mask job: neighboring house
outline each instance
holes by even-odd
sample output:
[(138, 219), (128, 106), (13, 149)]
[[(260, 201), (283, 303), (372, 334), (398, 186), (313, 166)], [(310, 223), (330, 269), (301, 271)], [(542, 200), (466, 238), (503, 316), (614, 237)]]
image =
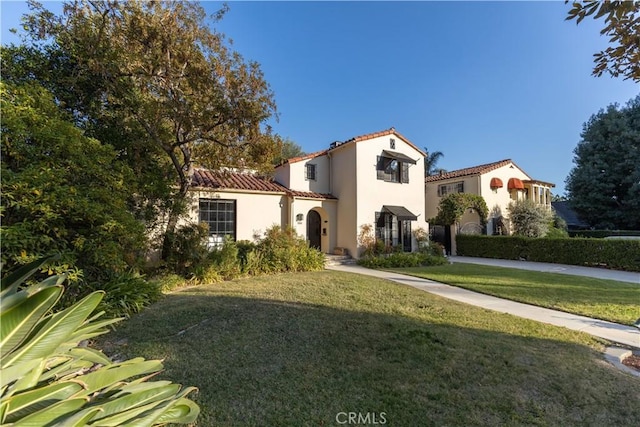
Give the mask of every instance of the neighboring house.
[(418, 248), (411, 231), (419, 227), (427, 227), (425, 214), (423, 165), (425, 153), (392, 128), (387, 130), (332, 143), (328, 149), (288, 160), (276, 167), (273, 179), (261, 178), (249, 173), (231, 172), (213, 172), (196, 168), (193, 177), (191, 219), (209, 223), (212, 244), (220, 244), (226, 235), (236, 240), (252, 240), (254, 235), (260, 235), (272, 225), (291, 226), (313, 246), (327, 253), (345, 251), (355, 257), (359, 256), (358, 235), (363, 224), (375, 225), (376, 236), (387, 244), (400, 247), (406, 252)]
[(586, 230), (590, 229), (589, 224), (584, 221), (580, 219), (576, 212), (570, 207), (570, 201), (559, 201), (557, 202), (552, 202), (552, 206), (557, 215), (565, 221), (567, 225), (567, 229), (570, 231), (581, 230)]
[(461, 219), (458, 233), (477, 234), (483, 232), (487, 234), (509, 234), (508, 208), (510, 202), (518, 200), (530, 200), (551, 209), (551, 190), (556, 184), (533, 179), (510, 159), (462, 169), (431, 176), (425, 178), (425, 188), (426, 214), (429, 219), (436, 216), (441, 198), (451, 193), (469, 193), (483, 196), (489, 210), (489, 215), (486, 230), (482, 230), (478, 214), (474, 212), (466, 212)]

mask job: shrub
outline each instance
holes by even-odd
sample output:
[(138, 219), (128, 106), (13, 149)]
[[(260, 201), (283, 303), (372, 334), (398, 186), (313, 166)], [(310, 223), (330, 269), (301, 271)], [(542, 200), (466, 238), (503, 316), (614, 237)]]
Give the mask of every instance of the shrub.
[(162, 292), (170, 292), (181, 287), (184, 287), (187, 283), (186, 279), (174, 273), (163, 273), (165, 274), (158, 275), (149, 281), (156, 285)]
[(208, 238), (208, 227), (206, 223), (190, 223), (177, 228), (171, 237), (172, 247), (169, 256), (166, 261), (168, 268), (172, 271), (187, 277), (190, 273), (192, 274), (194, 268), (205, 262), (209, 255), (209, 250), (207, 246)]
[(63, 276), (52, 276), (39, 283), (31, 284), (25, 283), (48, 259), (42, 259), (29, 264), (2, 279), (0, 323), (2, 327), (0, 374), (0, 425), (62, 426), (162, 425), (168, 423), (188, 424), (195, 421), (199, 412), (198, 406), (186, 397), (195, 387), (185, 388), (167, 381), (147, 381), (163, 369), (161, 361), (138, 358), (114, 363), (101, 352), (79, 345), (84, 341), (106, 332), (105, 328), (118, 320), (98, 320), (99, 315), (88, 317), (100, 303), (104, 293), (98, 290), (60, 312), (52, 312), (53, 307), (63, 293)]
[(362, 251), (361, 256), (371, 256), (378, 252), (376, 250), (377, 243), (376, 238), (374, 233), (374, 229), (372, 224), (361, 224), (360, 229), (357, 240), (359, 248), (361, 248)]
[(633, 271), (640, 271), (640, 240), (630, 240), (571, 238), (558, 239), (536, 238), (529, 238), (517, 236), (484, 236), (456, 235), (457, 255), (504, 259), (511, 259), (585, 266), (592, 266)]
[(407, 253), (402, 252), (386, 255), (364, 257), (358, 260), (358, 264), (368, 268), (401, 268), (427, 266), (438, 265), (443, 265), (448, 263), (447, 259), (442, 256), (442, 253), (438, 256), (422, 252)]
[(123, 317), (127, 318), (134, 314), (139, 312), (145, 307), (160, 299), (162, 295), (160, 286), (155, 282), (148, 281), (135, 271), (115, 275), (112, 279), (102, 285), (94, 285), (93, 290), (104, 290), (106, 294), (102, 300), (98, 308), (104, 311), (109, 317)]
[(260, 271), (264, 273), (273, 273), (291, 271), (307, 271), (320, 270), (324, 268), (324, 255), (315, 248), (311, 248), (305, 240), (296, 234), (294, 230), (290, 227), (283, 229), (278, 226), (274, 226), (266, 230), (263, 239), (257, 244), (257, 250), (260, 254), (261, 260), (261, 264)]
[(546, 235), (549, 229), (549, 225), (552, 220), (552, 213), (543, 206), (536, 204), (530, 200), (521, 200), (523, 201), (510, 202), (508, 207), (509, 215), (512, 227), (512, 233), (515, 235), (529, 237), (542, 237)]

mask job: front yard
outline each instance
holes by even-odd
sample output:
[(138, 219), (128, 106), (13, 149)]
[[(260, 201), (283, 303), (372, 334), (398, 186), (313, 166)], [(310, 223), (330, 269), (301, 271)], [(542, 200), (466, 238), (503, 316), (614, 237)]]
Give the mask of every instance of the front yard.
[(434, 425), (636, 425), (640, 415), (640, 381), (607, 365), (600, 352), (602, 343), (587, 335), (461, 304), (383, 280), (344, 273), (325, 271), (243, 279), (192, 288), (171, 294), (104, 337), (96, 344), (111, 354), (165, 359), (166, 372), (161, 377), (200, 388), (195, 399), (203, 409), (197, 425), (338, 425), (350, 411), (395, 426)]
[(632, 325), (640, 316), (640, 273), (638, 284), (553, 273), (530, 271), (471, 264), (456, 263), (448, 265), (420, 268), (393, 269), (400, 273), (416, 276), (507, 299), (628, 325)]

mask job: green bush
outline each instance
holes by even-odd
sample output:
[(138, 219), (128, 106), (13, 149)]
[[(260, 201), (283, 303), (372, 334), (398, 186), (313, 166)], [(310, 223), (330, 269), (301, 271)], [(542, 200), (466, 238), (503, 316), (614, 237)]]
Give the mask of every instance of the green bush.
[(179, 288), (186, 286), (188, 282), (182, 277), (174, 273), (162, 273), (164, 274), (159, 274), (152, 278), (150, 282), (154, 283), (163, 293), (172, 291)]
[(440, 253), (440, 255), (435, 255), (423, 252), (406, 253), (400, 252), (387, 255), (372, 256), (364, 257), (358, 260), (359, 265), (369, 268), (401, 268), (440, 265), (448, 264), (448, 260)]
[(97, 320), (102, 313), (89, 317), (100, 303), (104, 292), (94, 292), (58, 313), (52, 310), (63, 292), (63, 276), (52, 276), (39, 283), (28, 284), (27, 280), (45, 263), (47, 259), (35, 261), (2, 279), (0, 322), (2, 333), (0, 344), (0, 424), (4, 426), (154, 426), (169, 423), (189, 424), (195, 421), (199, 413), (199, 407), (186, 397), (195, 387), (183, 388), (168, 381), (148, 381), (151, 377), (160, 373), (163, 368), (161, 361), (138, 358), (115, 363), (101, 352), (81, 345), (80, 343), (107, 332), (105, 328), (118, 320)]
[(260, 271), (265, 274), (291, 271), (295, 272), (300, 271), (307, 271), (320, 270), (324, 268), (324, 255), (319, 250), (309, 247), (308, 242), (296, 234), (294, 230), (290, 227), (283, 229), (278, 226), (273, 226), (266, 231), (263, 238), (257, 245), (257, 251), (260, 253), (261, 263)]
[(94, 290), (102, 290), (106, 293), (98, 308), (106, 313), (110, 317), (123, 317), (127, 318), (134, 314), (139, 312), (145, 307), (160, 299), (162, 296), (161, 288), (156, 282), (148, 281), (138, 273), (132, 272), (128, 272), (116, 275), (106, 283), (94, 286)]
[(534, 261), (584, 266), (602, 267), (632, 271), (640, 271), (640, 240), (591, 239), (583, 238), (530, 238), (515, 236), (490, 236), (456, 235), (457, 255), (466, 256)]
[(573, 237), (596, 238), (603, 238), (611, 236), (640, 236), (640, 230), (580, 230), (578, 231), (569, 231), (569, 236)]
[(207, 246), (208, 238), (208, 227), (206, 223), (190, 223), (177, 228), (171, 237), (172, 247), (166, 263), (169, 270), (186, 277), (193, 273), (194, 268), (200, 266), (207, 261), (210, 252)]

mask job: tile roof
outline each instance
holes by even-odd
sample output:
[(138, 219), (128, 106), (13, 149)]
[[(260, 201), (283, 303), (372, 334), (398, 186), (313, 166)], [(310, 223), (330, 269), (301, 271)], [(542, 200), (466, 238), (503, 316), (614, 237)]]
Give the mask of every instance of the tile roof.
[(490, 171), (494, 170), (507, 165), (514, 162), (510, 159), (506, 159), (495, 162), (471, 167), (452, 171), (426, 177), (425, 180), (427, 182), (432, 182), (454, 178), (462, 177), (472, 175), (476, 175), (483, 174)]
[(280, 166), (287, 163), (293, 163), (325, 155), (325, 154), (330, 150), (327, 149), (323, 150), (297, 157), (294, 157), (283, 161), (277, 166)]
[[(396, 131), (394, 127), (389, 128), (389, 129), (367, 134), (362, 135), (354, 137), (343, 142), (343, 144), (354, 142), (358, 142), (389, 135), (394, 134), (399, 138), (423, 155), (425, 154), (423, 150), (420, 149), (414, 144), (398, 132)], [(339, 145), (333, 149), (340, 147), (342, 145)]]
[(329, 152), (349, 143), (354, 143), (388, 135), (394, 134), (399, 138), (423, 155), (425, 154), (423, 150), (420, 149), (414, 144), (398, 132), (392, 127), (389, 129), (362, 135), (356, 136), (342, 142), (335, 147), (296, 157), (285, 160), (278, 165), (278, 167), (288, 163), (293, 163), (306, 160), (324, 155), (325, 155)]
[(238, 190), (281, 193), (296, 197), (301, 197), (319, 199), (336, 199), (333, 195), (321, 193), (291, 190), (269, 178), (261, 177), (251, 173), (226, 171), (215, 172), (207, 169), (196, 168), (193, 173), (192, 184), (195, 187), (216, 189), (223, 190)]

